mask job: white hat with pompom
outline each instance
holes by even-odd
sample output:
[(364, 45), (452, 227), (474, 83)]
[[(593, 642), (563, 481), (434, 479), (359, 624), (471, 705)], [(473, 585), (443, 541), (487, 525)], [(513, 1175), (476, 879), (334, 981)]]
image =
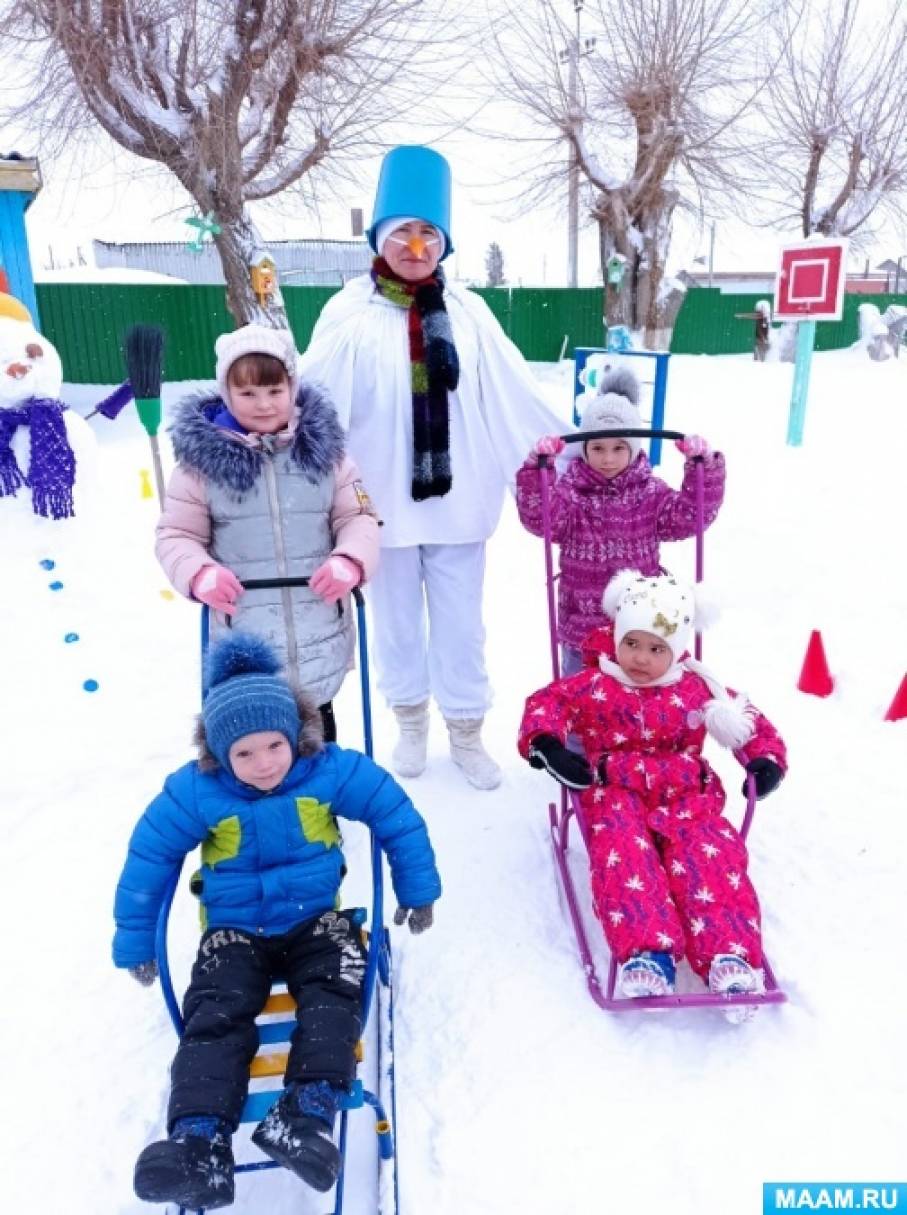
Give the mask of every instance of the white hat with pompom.
[(636, 630), (656, 635), (667, 644), (676, 663), (686, 652), (691, 651), (696, 611), (696, 605), (693, 590), (670, 575), (646, 576), (632, 570), (624, 570), (617, 574), (607, 586), (603, 599), (604, 612), (615, 621), (615, 645), (618, 646), (627, 633)]
[(647, 576), (633, 570), (624, 570), (614, 576), (604, 592), (603, 607), (606, 614), (613, 619), (615, 649), (629, 632), (636, 630), (658, 636), (671, 650), (674, 665), (678, 663), (704, 680), (713, 696), (704, 708), (704, 723), (707, 730), (721, 745), (734, 749), (740, 748), (751, 739), (754, 731), (754, 711), (744, 695), (731, 695), (707, 668), (690, 656), (693, 647), (694, 629), (707, 627), (716, 617), (716, 608), (698, 584), (695, 588), (667, 574)]
[[(615, 429), (642, 429), (644, 425), (639, 409), (639, 383), (632, 371), (625, 367), (610, 368), (599, 380), (597, 394), (590, 399), (583, 411), (580, 430), (584, 432)], [(642, 450), (642, 438), (638, 436), (622, 436), (622, 441), (626, 442), (631, 452), (631, 464)]]

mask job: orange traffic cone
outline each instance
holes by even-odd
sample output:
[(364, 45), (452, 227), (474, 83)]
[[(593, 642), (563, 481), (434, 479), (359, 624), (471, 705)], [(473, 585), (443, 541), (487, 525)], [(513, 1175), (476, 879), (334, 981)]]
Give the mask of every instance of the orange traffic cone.
[(834, 688), (834, 680), (830, 672), (820, 632), (814, 629), (811, 634), (797, 686), (800, 691), (822, 697), (830, 695)]
[(884, 717), (884, 721), (895, 721), (907, 719), (907, 675), (905, 675)]

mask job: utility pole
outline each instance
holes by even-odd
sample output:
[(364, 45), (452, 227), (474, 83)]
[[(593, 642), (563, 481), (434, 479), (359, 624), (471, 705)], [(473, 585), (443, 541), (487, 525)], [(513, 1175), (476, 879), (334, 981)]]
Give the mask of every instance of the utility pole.
[(714, 256), (715, 240), (716, 224), (714, 219), (711, 224), (710, 235), (708, 268), (708, 287), (712, 289), (713, 283), (713, 274)]
[[(584, 0), (574, 0), (574, 6), (576, 22), (575, 34), (559, 57), (561, 62), (568, 64), (568, 100), (570, 121), (580, 126), (579, 109), (579, 57), (591, 53), (595, 46), (596, 38), (588, 38), (582, 45), (580, 34), (580, 21)], [(580, 180), (579, 161), (575, 146), (571, 141), (569, 152), (568, 189), (568, 287), (578, 286), (578, 245)]]

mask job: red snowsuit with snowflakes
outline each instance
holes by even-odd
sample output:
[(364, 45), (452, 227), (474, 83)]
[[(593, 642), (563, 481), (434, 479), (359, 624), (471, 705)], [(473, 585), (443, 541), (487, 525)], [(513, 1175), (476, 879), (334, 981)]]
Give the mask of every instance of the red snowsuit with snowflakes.
[[(718, 953), (736, 953), (758, 968), (762, 960), (759, 903), (746, 871), (747, 852), (738, 832), (722, 815), (726, 798), (721, 782), (700, 752), (706, 735), (703, 710), (713, 695), (703, 678), (685, 669), (676, 683), (653, 687), (627, 686), (600, 670), (589, 667), (533, 693), (527, 700), (519, 735), (519, 750), (526, 759), (534, 736), (547, 733), (565, 742), (569, 733), (578, 734), (594, 772), (604, 759), (605, 780), (579, 793), (587, 830), (593, 902), (612, 953), (621, 962), (644, 950), (669, 952), (677, 962), (686, 956), (695, 972), (706, 979), (711, 959)], [(757, 757), (771, 758), (784, 770), (787, 750), (773, 726), (757, 711), (752, 738), (738, 753), (745, 763)]]

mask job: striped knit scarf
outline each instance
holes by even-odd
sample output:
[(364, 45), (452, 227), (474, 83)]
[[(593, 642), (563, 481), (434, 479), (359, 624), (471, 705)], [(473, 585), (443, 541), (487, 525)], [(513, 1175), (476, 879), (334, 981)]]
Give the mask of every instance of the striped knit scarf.
[(431, 277), (412, 283), (398, 278), (383, 258), (377, 257), (371, 272), (377, 291), (394, 304), (408, 310), (408, 330), (411, 374), (413, 423), (413, 468), (411, 494), (415, 501), (446, 495), (453, 486), (449, 444), (449, 415), (448, 392), (456, 389), (459, 376), (459, 362), (443, 297), (445, 281), (440, 265)]
[[(31, 488), (33, 510), (36, 515), (60, 519), (74, 516), (73, 490), (76, 467), (75, 456), (69, 443), (64, 416), (65, 405), (55, 400), (33, 398), (14, 408), (0, 408), (0, 497), (14, 496), (19, 488), (25, 486)], [(12, 447), (13, 436), (20, 425), (30, 429), (30, 461), (27, 475), (19, 469)]]

